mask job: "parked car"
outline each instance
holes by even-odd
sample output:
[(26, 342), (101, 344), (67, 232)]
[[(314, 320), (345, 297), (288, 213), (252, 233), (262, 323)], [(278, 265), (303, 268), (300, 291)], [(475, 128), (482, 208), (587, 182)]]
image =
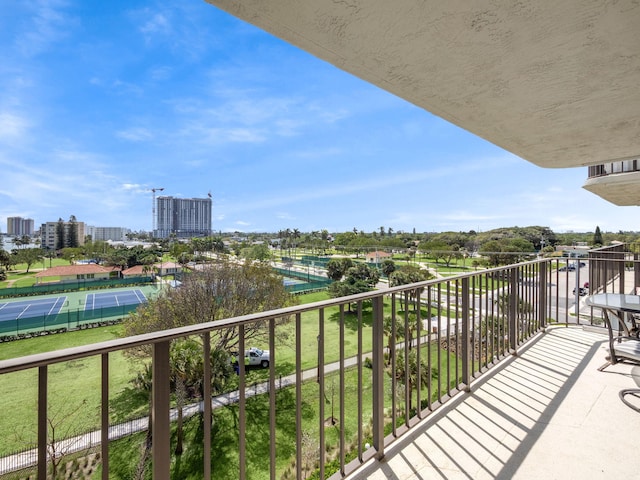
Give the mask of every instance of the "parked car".
[(576, 289), (576, 288), (573, 289), (573, 293), (574, 295), (576, 294), (576, 290), (578, 290), (578, 292), (580, 296), (584, 296), (588, 294), (587, 288), (579, 287)]
[(270, 361), (270, 352), (267, 350), (262, 350), (256, 347), (252, 347), (245, 351), (245, 365), (254, 366), (259, 366), (263, 368), (269, 367)]
[(570, 271), (574, 271), (576, 270), (576, 266), (573, 264), (568, 264), (564, 266), (559, 268), (558, 269), (559, 272)]

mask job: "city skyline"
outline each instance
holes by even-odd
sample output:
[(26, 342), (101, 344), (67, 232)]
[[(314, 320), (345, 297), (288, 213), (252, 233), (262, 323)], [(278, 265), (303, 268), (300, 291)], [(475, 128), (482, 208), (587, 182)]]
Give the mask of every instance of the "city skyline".
[(7, 217), (34, 218), (36, 225), (74, 215), (89, 225), (116, 226), (138, 231), (151, 231), (153, 189), (164, 188), (163, 194), (179, 198), (203, 198), (212, 193), (212, 231), (273, 232), (284, 229), (344, 231), (355, 229), (371, 232), (382, 226), (404, 231), (485, 231), (500, 227), (542, 225), (560, 233), (570, 231), (637, 231), (636, 207), (617, 207), (582, 189), (588, 169), (542, 169), (398, 98), (333, 67), (201, 1), (178, 1), (168, 5), (153, 1), (112, 2), (44, 1), (33, 3), (9, 1), (0, 20), (0, 46), (4, 54), (0, 77), (0, 164), (0, 229), (6, 225)]

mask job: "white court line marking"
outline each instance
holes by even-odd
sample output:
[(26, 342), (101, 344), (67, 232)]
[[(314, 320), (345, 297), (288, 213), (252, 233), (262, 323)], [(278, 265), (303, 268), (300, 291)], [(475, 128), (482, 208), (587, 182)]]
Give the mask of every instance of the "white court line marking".
[[(147, 301), (146, 297), (142, 291), (138, 290), (134, 290), (134, 292), (139, 303), (144, 303)], [(142, 298), (139, 297), (142, 296)]]
[[(57, 306), (61, 299), (62, 300), (62, 305), (66, 299), (66, 297), (58, 297), (56, 300), (56, 301), (52, 307), (50, 309), (47, 315), (52, 315), (53, 310), (57, 307)], [(60, 310), (59, 308), (58, 311)]]
[(16, 315), (16, 320), (21, 318), (24, 313), (30, 308), (31, 304), (28, 304), (22, 311), (17, 317)]

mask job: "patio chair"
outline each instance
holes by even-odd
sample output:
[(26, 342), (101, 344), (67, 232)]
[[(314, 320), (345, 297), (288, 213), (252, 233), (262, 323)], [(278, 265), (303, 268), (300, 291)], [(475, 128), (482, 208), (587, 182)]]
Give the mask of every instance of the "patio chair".
[[(629, 389), (624, 389), (619, 392), (619, 396), (623, 403), (639, 413), (640, 411), (640, 388), (633, 388)], [(632, 370), (631, 375), (637, 386), (640, 387), (640, 366), (635, 366)], [(625, 397), (630, 396), (634, 397), (634, 401), (630, 401)]]
[(632, 321), (632, 326), (628, 325), (624, 318), (625, 312), (620, 312), (614, 313), (608, 309), (603, 309), (605, 324), (607, 328), (609, 337), (609, 349), (610, 355), (608, 358), (608, 362), (598, 370), (602, 370), (611, 364), (628, 361), (640, 364), (640, 339), (637, 334), (633, 329), (636, 323)]

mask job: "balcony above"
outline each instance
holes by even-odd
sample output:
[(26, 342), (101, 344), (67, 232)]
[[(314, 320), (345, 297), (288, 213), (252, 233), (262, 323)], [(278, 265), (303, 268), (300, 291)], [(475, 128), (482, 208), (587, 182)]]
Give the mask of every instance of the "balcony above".
[(396, 95), (541, 167), (573, 167), (601, 164), (640, 156), (640, 132), (637, 114), (640, 103), (640, 49), (640, 5), (631, 1), (611, 2), (575, 0), (504, 3), (484, 0), (472, 2), (357, 0), (339, 2), (331, 0), (206, 0), (212, 4), (356, 76)]
[(618, 206), (635, 206), (640, 205), (640, 170), (638, 167), (638, 160), (626, 160), (628, 161), (617, 162), (589, 167), (589, 176), (583, 187), (587, 190)]

